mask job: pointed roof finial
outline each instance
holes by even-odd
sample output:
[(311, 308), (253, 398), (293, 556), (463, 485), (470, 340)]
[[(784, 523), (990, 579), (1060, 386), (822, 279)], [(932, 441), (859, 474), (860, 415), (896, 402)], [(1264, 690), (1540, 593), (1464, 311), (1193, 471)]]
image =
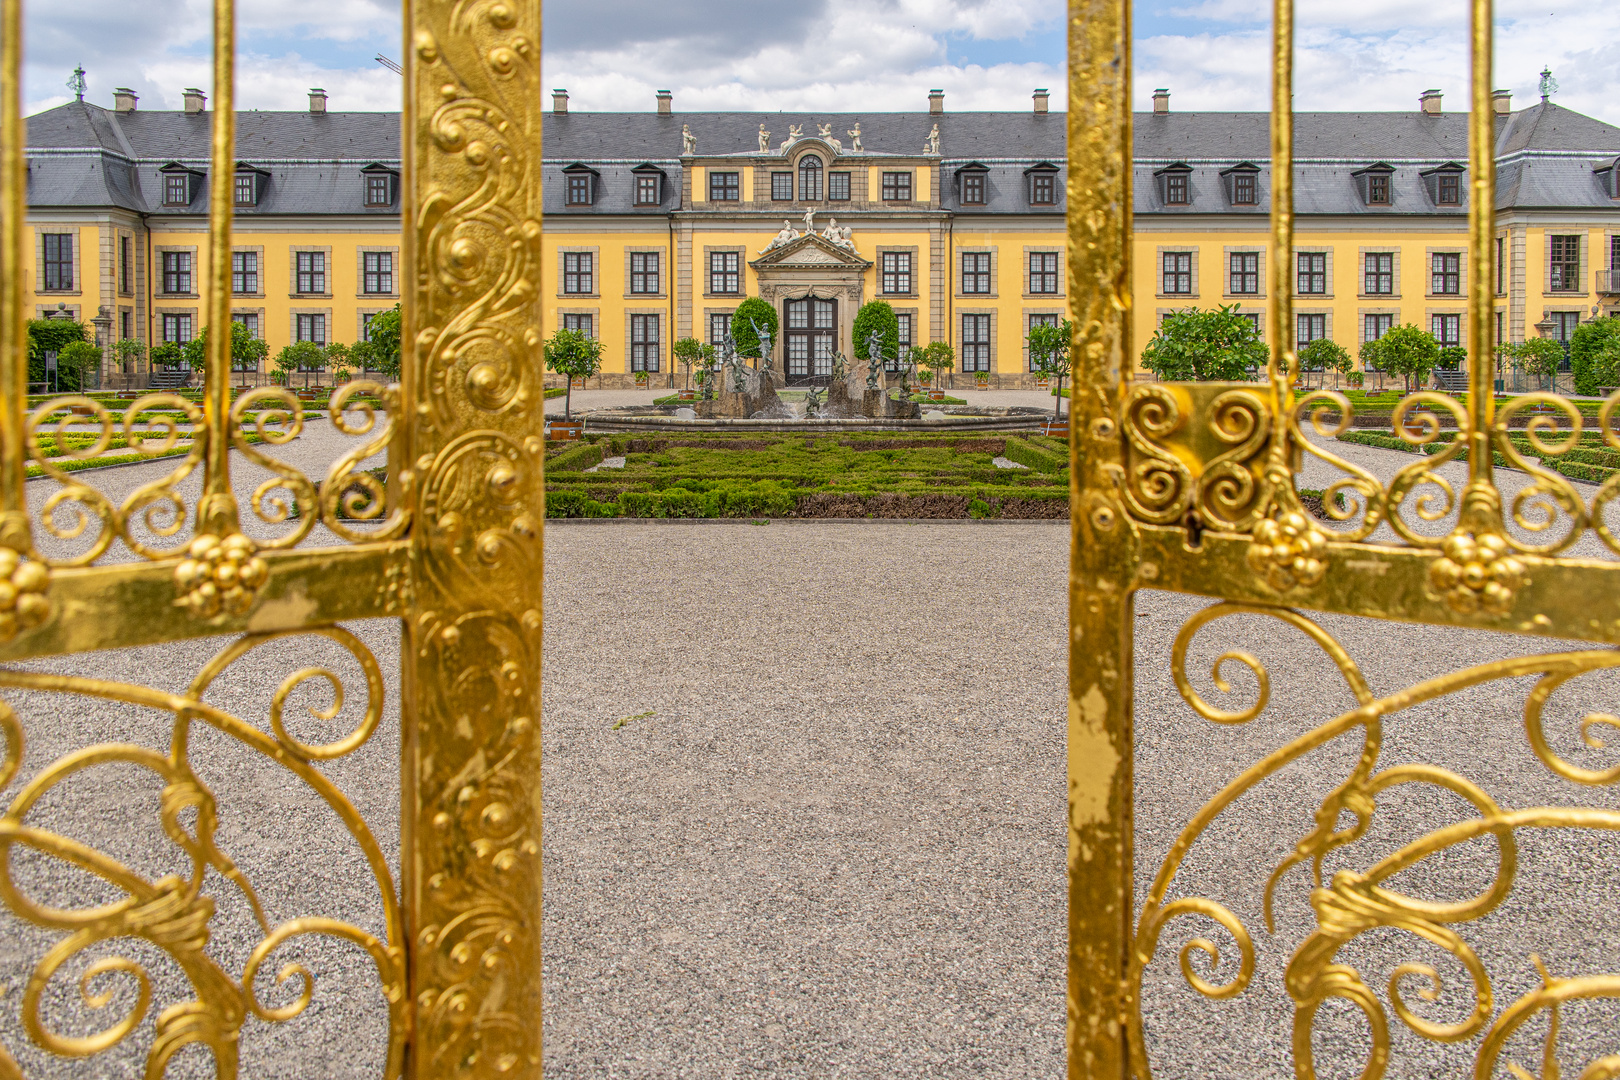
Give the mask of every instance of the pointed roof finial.
[(1544, 67), (1540, 75), (1539, 92), (1543, 103), (1548, 102), (1550, 96), (1558, 92), (1559, 86), (1548, 67)]
[(82, 65), (75, 68), (66, 85), (75, 94), (78, 101), (82, 103), (87, 87), (85, 76), (85, 70)]

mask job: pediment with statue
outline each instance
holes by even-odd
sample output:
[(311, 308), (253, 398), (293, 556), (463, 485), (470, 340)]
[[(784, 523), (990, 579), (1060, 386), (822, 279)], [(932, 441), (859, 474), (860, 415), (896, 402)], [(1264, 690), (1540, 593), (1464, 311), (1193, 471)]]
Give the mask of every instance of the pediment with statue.
[(784, 220), (782, 229), (749, 264), (757, 270), (801, 268), (867, 270), (873, 263), (860, 255), (855, 246), (851, 227), (838, 225), (836, 218), (831, 218), (826, 228), (815, 230), (813, 212), (806, 212), (804, 229), (795, 229), (790, 221)]

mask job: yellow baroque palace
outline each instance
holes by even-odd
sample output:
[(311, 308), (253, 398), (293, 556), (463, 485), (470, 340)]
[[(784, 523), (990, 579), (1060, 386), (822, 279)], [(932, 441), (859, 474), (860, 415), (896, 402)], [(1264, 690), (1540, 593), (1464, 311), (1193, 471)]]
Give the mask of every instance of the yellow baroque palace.
[[(544, 331), (580, 327), (605, 343), (604, 386), (629, 385), (639, 371), (665, 387), (678, 379), (670, 348), (682, 336), (716, 341), (742, 298), (760, 295), (778, 309), (777, 363), (793, 382), (827, 373), (835, 352), (851, 353), (854, 312), (873, 298), (891, 302), (910, 344), (946, 339), (957, 351), (956, 380), (985, 370), (996, 387), (1029, 386), (1028, 327), (1064, 315), (1065, 120), (1037, 90), (1031, 111), (950, 113), (936, 90), (926, 112), (845, 114), (679, 113), (665, 93), (647, 113), (570, 112), (566, 91), (555, 91), (545, 126)], [(140, 111), (134, 93), (118, 91), (112, 110), (79, 100), (30, 118), (28, 198), (35, 253), (30, 287), (36, 314), (62, 313), (92, 323), (105, 355), (102, 386), (145, 386), (152, 373), (114, 360), (114, 340), (183, 341), (197, 333), (207, 274), (208, 102), (193, 89), (182, 111)], [(1411, 112), (1297, 114), (1295, 304), (1299, 342), (1328, 336), (1349, 348), (1406, 322), (1466, 348), (1467, 119), (1429, 90)], [(333, 112), (317, 89), (306, 112), (241, 112), (238, 124), (232, 311), (276, 352), (291, 340), (354, 341), (400, 297), (400, 131), (398, 114)], [(1136, 121), (1134, 279), (1138, 349), (1166, 312), (1231, 303), (1266, 326), (1269, 181), (1267, 113), (1173, 112), (1164, 90)], [(1544, 101), (1515, 112), (1506, 93), (1497, 95), (1497, 338), (1507, 342), (1538, 334), (1567, 340), (1576, 325), (1620, 305), (1620, 129)]]

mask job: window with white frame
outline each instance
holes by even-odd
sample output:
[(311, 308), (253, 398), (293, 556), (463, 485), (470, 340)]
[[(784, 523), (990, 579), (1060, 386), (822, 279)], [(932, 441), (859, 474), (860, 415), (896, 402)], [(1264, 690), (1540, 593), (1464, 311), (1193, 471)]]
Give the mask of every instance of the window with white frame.
[(594, 294), (594, 252), (568, 252), (563, 255), (564, 270), (563, 293), (568, 294)]
[(1058, 254), (1054, 252), (1031, 252), (1029, 256), (1029, 293), (1034, 294), (1045, 294), (1054, 295), (1058, 293)]
[(742, 285), (742, 276), (740, 267), (741, 257), (738, 252), (710, 252), (710, 282), (709, 292), (717, 294), (740, 294)]
[(894, 357), (885, 359), (885, 369), (891, 372), (898, 372), (906, 365), (913, 342), (913, 326), (914, 316), (909, 313), (896, 313), (898, 326), (897, 341), (898, 346)]
[(188, 313), (166, 313), (161, 314), (161, 324), (162, 340), (167, 343), (184, 344), (193, 338), (193, 317)]
[(1297, 256), (1297, 293), (1304, 295), (1321, 295), (1326, 293), (1326, 253), (1318, 252), (1299, 252)]
[(1461, 314), (1436, 314), (1431, 317), (1431, 333), (1440, 347), (1457, 346), (1461, 344)]
[(594, 338), (594, 319), (591, 313), (564, 313), (563, 318), (563, 329), (582, 333), (587, 338)]
[(1229, 254), (1229, 293), (1236, 295), (1254, 295), (1259, 293), (1259, 252), (1234, 252)]
[(394, 293), (394, 257), (392, 252), (365, 252), (363, 256), (363, 289), (364, 293), (390, 294)]
[(70, 234), (47, 233), (42, 236), (43, 252), (43, 291), (71, 291), (74, 286), (74, 237)]
[(655, 373), (660, 370), (659, 337), (659, 316), (655, 314), (632, 314), (631, 318), (631, 372), (648, 372)]
[(1432, 272), (1431, 293), (1438, 295), (1460, 295), (1461, 265), (1461, 253), (1433, 253), (1431, 267)]
[(912, 256), (910, 252), (882, 252), (881, 257), (881, 291), (886, 294), (910, 295), (912, 291)]
[(326, 254), (322, 251), (295, 252), (296, 262), (296, 291), (301, 294), (326, 294)]
[(326, 343), (326, 315), (319, 313), (301, 313), (296, 316), (296, 333), (298, 341), (308, 341), (324, 347)]
[(1296, 325), (1296, 348), (1301, 348), (1313, 341), (1326, 338), (1326, 313), (1321, 313), (1297, 314)]
[(730, 313), (711, 313), (708, 319), (709, 343), (718, 346), (730, 332), (731, 318)]
[(259, 253), (255, 251), (238, 251), (232, 253), (232, 291), (236, 294), (257, 294), (259, 290)]
[(1192, 281), (1192, 267), (1193, 252), (1164, 252), (1162, 256), (1162, 271), (1163, 275), (1162, 292), (1168, 295), (1189, 295), (1193, 292)]
[(970, 252), (961, 254), (961, 292), (965, 294), (991, 294), (991, 254), (987, 252), (979, 253)]
[(192, 291), (192, 254), (188, 252), (161, 252), (163, 290), (164, 294), (179, 295), (189, 295)]
[(632, 252), (630, 256), (631, 264), (630, 290), (632, 294), (654, 295), (660, 292), (659, 284), (660, 276), (660, 252)]
[[(1059, 326), (1059, 318), (1058, 314), (1034, 314), (1029, 316), (1028, 325), (1031, 330), (1038, 326)], [(1026, 348), (1026, 370), (1031, 371), (1036, 371), (1035, 354)], [(1028, 339), (1026, 334), (1026, 344)]]
[(991, 370), (991, 316), (987, 314), (964, 314), (962, 318), (961, 359), (963, 372), (968, 373)]

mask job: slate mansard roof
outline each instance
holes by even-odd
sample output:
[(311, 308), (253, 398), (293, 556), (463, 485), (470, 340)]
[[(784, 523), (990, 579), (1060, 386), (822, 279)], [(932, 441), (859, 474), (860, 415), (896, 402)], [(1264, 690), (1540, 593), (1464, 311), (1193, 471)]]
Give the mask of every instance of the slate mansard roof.
[[(846, 146), (845, 164), (923, 157), (930, 130), (939, 125), (944, 208), (958, 215), (1063, 212), (1061, 177), (1057, 207), (1030, 207), (1027, 171), (1042, 164), (1065, 168), (1066, 116), (1062, 113), (632, 113), (544, 113), (546, 213), (569, 215), (660, 215), (679, 208), (683, 126), (691, 128), (700, 161), (735, 156), (739, 169), (782, 159), (774, 152), (795, 125), (809, 138), (825, 123)], [(206, 189), (185, 208), (164, 207), (161, 168), (175, 162), (204, 173), (209, 158), (210, 118), (207, 113), (112, 111), (77, 101), (29, 118), (29, 204), (41, 208), (121, 208), (139, 213), (206, 214)], [(1300, 215), (1366, 214), (1466, 214), (1466, 204), (1439, 206), (1431, 179), (1437, 171), (1467, 166), (1467, 116), (1411, 113), (1300, 113), (1295, 120), (1296, 208)], [(399, 167), (401, 148), (398, 113), (243, 112), (238, 114), (237, 158), (266, 176), (259, 204), (244, 214), (388, 215), (399, 207), (365, 208), (363, 166)], [(1264, 214), (1269, 210), (1269, 119), (1266, 113), (1138, 113), (1135, 119), (1135, 209), (1138, 214)], [(1620, 208), (1620, 129), (1547, 102), (1497, 119), (1498, 207)], [(593, 172), (598, 198), (589, 208), (563, 205), (563, 173), (571, 166)], [(656, 207), (633, 206), (634, 172), (652, 167), (665, 174), (664, 201)], [(1233, 206), (1224, 177), (1245, 162), (1258, 167), (1255, 205)], [(1368, 206), (1358, 178), (1371, 168), (1389, 175), (1390, 206)], [(957, 178), (964, 167), (985, 175), (986, 205), (962, 206)], [(1187, 175), (1188, 204), (1169, 206), (1160, 178), (1168, 168)], [(861, 125), (864, 154), (854, 155), (846, 132)], [(771, 155), (758, 152), (759, 125), (770, 131)]]

